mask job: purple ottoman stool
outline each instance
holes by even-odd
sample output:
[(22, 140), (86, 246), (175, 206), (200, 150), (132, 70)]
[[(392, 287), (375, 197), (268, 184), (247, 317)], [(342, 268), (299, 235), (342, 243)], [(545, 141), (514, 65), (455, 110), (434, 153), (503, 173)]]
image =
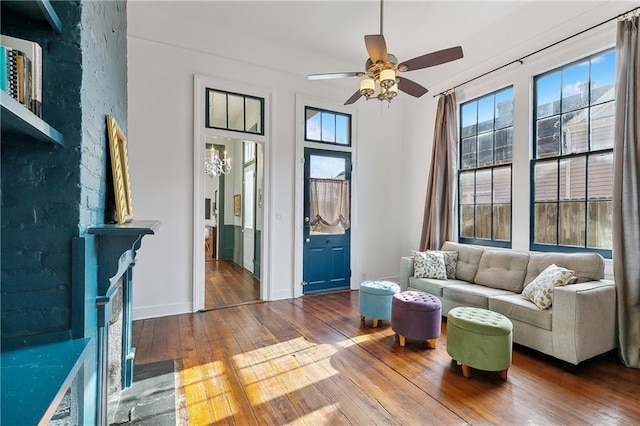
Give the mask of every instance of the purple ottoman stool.
[(436, 338), (439, 337), (441, 330), (441, 301), (436, 297), (426, 293), (414, 291), (405, 291), (393, 295), (392, 305), (391, 328), (398, 335), (400, 346), (405, 346), (405, 341), (407, 337), (411, 339), (426, 341), (429, 348), (436, 348)]

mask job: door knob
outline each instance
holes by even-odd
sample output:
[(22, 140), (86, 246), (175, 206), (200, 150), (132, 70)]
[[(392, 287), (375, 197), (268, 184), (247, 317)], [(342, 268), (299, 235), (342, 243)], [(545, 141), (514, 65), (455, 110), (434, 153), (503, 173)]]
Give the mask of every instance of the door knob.
[(307, 223), (309, 223), (310, 219), (308, 216), (304, 218), (304, 221)]
[(310, 242), (310, 238), (307, 237), (305, 240), (305, 242), (309, 243)]

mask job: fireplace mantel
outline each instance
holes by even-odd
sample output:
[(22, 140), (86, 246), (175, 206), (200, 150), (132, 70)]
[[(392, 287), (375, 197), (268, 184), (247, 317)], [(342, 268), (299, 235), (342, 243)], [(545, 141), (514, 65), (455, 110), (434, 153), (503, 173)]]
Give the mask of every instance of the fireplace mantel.
[(98, 381), (98, 393), (97, 397), (98, 411), (98, 424), (107, 425), (107, 411), (108, 327), (113, 311), (112, 303), (121, 285), (122, 287), (122, 388), (128, 388), (132, 384), (135, 350), (132, 346), (132, 310), (133, 270), (136, 254), (141, 245), (142, 239), (145, 235), (153, 235), (160, 226), (160, 221), (150, 220), (144, 221), (134, 221), (123, 224), (107, 224), (93, 226), (87, 229), (87, 235), (95, 239), (95, 252), (97, 256), (97, 293), (95, 299), (97, 315), (98, 369), (97, 375)]

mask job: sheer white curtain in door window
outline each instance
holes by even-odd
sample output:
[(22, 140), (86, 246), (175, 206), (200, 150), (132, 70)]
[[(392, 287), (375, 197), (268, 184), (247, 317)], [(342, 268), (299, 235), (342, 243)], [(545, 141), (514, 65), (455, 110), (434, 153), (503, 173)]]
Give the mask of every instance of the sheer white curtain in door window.
[(310, 226), (321, 224), (330, 227), (339, 227), (344, 230), (350, 229), (350, 212), (349, 181), (333, 179), (320, 179), (310, 178), (310, 203), (311, 215)]

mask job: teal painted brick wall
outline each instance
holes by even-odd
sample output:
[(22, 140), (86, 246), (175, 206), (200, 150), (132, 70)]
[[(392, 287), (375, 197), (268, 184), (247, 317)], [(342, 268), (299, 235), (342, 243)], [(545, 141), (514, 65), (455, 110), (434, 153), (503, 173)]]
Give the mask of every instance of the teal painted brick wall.
[(107, 167), (108, 149), (105, 120), (105, 114), (114, 115), (125, 132), (127, 115), (126, 62), (126, 2), (92, 2), (66, 1), (52, 3), (63, 24), (62, 34), (39, 28), (22, 28), (19, 21), (3, 16), (2, 33), (36, 41), (43, 47), (43, 119), (64, 135), (65, 147), (3, 134), (1, 164), (1, 281), (1, 328), (3, 347), (48, 340), (47, 335), (59, 339), (71, 335), (73, 292), (80, 290), (72, 287), (72, 239), (85, 233), (87, 226), (104, 223), (108, 174)]

